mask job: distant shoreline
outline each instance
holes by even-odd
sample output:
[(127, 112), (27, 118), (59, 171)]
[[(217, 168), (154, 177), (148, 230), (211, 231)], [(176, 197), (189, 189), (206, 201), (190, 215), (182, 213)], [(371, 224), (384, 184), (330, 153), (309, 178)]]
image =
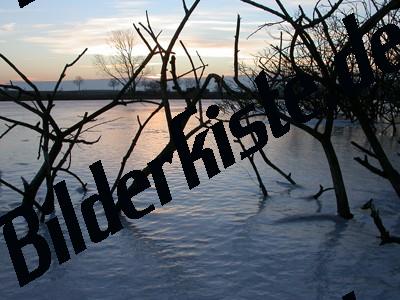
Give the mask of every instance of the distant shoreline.
[[(83, 90), (81, 91), (59, 91), (56, 95), (55, 100), (59, 101), (74, 100), (107, 100), (114, 99), (118, 95), (119, 91), (101, 90)], [(135, 94), (135, 99), (160, 100), (162, 95), (158, 92), (146, 91), (137, 91)], [(208, 99), (213, 100), (222, 99), (220, 92), (205, 92), (202, 97), (202, 99)], [(183, 100), (181, 95), (176, 92), (168, 92), (168, 98), (175, 100)], [(48, 98), (52, 95), (52, 91), (41, 91), (41, 97), (43, 101), (47, 101)], [(0, 101), (14, 101), (14, 100), (4, 95), (0, 95)], [(14, 91), (10, 91), (7, 93), (13, 97), (17, 97), (18, 93)], [(24, 96), (20, 101), (31, 101), (35, 99)], [(129, 99), (129, 97), (124, 97), (124, 99)]]

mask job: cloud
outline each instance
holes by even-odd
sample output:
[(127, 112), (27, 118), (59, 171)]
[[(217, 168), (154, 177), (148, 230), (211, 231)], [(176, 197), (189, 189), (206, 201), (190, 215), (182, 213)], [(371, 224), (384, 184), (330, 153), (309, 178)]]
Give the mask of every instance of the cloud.
[[(44, 45), (51, 51), (58, 54), (78, 54), (87, 47), (89, 48), (88, 55), (98, 54), (111, 55), (113, 50), (106, 44), (111, 31), (132, 28), (132, 23), (138, 24), (140, 22), (146, 23), (145, 8), (149, 9), (150, 22), (155, 32), (162, 30), (162, 34), (160, 38), (162, 45), (166, 46), (183, 16), (183, 11), (180, 1), (175, 2), (180, 5), (169, 10), (165, 8), (153, 10), (151, 6), (153, 2), (149, 1), (114, 0), (111, 5), (116, 8), (114, 15), (92, 18), (78, 22), (55, 25), (47, 24), (35, 24), (34, 28), (38, 30), (29, 36), (22, 37), (25, 42)], [(214, 10), (208, 7), (198, 9), (192, 16), (186, 25), (180, 37), (192, 54), (196, 57), (196, 49), (203, 57), (230, 58), (233, 54), (233, 47), (237, 13), (233, 8), (229, 11), (224, 9)], [(246, 58), (266, 47), (265, 40), (271, 38), (263, 33), (246, 41), (246, 37), (265, 21), (264, 15), (260, 18), (243, 18), (241, 29), (241, 57)], [(148, 51), (144, 44), (135, 48), (137, 55), (146, 55)], [(180, 57), (185, 55), (178, 42), (174, 50)]]
[(12, 32), (16, 29), (15, 28), (16, 23), (6, 23), (8, 24), (1, 25), (0, 28), (0, 32)]
[(33, 24), (31, 27), (35, 29), (45, 29), (50, 27), (54, 25), (52, 24)]
[[(84, 23), (72, 25), (62, 28), (50, 30), (45, 34), (38, 35), (24, 38), (23, 40), (27, 42), (46, 45), (51, 51), (61, 54), (77, 54), (87, 47), (89, 48), (88, 54), (99, 54), (108, 55), (113, 54), (106, 41), (111, 31), (130, 28), (131, 18), (98, 18), (91, 19)], [(196, 21), (188, 25), (181, 37), (185, 44), (190, 49), (196, 49), (205, 57), (228, 57), (232, 55), (233, 37), (235, 30), (235, 22), (223, 22), (216, 20), (208, 20), (206, 21)], [(152, 26), (156, 32), (161, 27), (163, 31), (160, 41), (165, 45), (169, 42), (169, 39), (179, 23), (173, 21), (167, 24), (164, 17), (151, 17)], [(143, 46), (137, 46), (136, 50), (139, 56), (147, 54), (147, 49)], [(262, 39), (253, 39), (250, 43), (255, 44), (259, 44)], [(184, 55), (184, 52), (180, 50), (178, 44), (176, 50), (178, 55)], [(243, 36), (250, 32), (249, 28), (242, 30)], [(176, 20), (176, 17), (171, 16), (170, 20)]]
[(106, 41), (110, 31), (127, 28), (128, 21), (120, 18), (93, 18), (85, 22), (81, 22), (73, 24), (58, 25), (49, 30), (40, 32), (40, 34), (32, 35), (28, 37), (24, 37), (22, 41), (45, 45), (53, 52), (61, 54), (75, 54), (87, 47), (92, 48), (102, 48), (106, 47)]

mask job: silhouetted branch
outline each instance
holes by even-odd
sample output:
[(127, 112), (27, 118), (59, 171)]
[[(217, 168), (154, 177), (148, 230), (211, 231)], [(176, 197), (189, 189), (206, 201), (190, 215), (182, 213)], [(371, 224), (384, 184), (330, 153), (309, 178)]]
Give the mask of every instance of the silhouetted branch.
[(352, 140), (351, 144), (366, 154), (374, 158), (377, 158), (376, 154), (369, 150), (365, 148), (353, 141)]
[(182, 0), (185, 13), (187, 14), (189, 12), (188, 9), (187, 4), (186, 6), (186, 1), (184, 0)]
[(376, 209), (372, 199), (366, 203), (366, 204), (361, 208), (365, 210), (370, 209), (371, 211), (371, 217), (373, 218), (374, 222), (380, 233), (381, 244), (380, 245), (390, 244), (391, 243), (395, 243), (400, 244), (400, 237), (392, 236), (391, 236), (389, 232), (385, 227), (381, 218), (380, 217), (379, 210)]
[(12, 131), (12, 129), (14, 129), (17, 125), (18, 124), (14, 124), (10, 126), (8, 125), (6, 125), (8, 128), (4, 133), (0, 135), (0, 139), (1, 139), (7, 135), (8, 133)]
[(18, 193), (23, 196), (26, 194), (18, 188), (4, 180), (5, 179), (0, 178), (0, 183), (4, 185), (14, 191)]
[(371, 172), (379, 176), (387, 179), (388, 178), (385, 172), (370, 164), (367, 155), (365, 155), (363, 160), (359, 157), (355, 157), (354, 160), (367, 169)]
[(324, 188), (321, 184), (320, 186), (320, 190), (314, 195), (312, 197), (317, 200), (321, 197), (323, 193), (328, 192), (326, 191), (334, 190), (334, 188)]
[(75, 178), (81, 185), (83, 190), (86, 192), (87, 190), (87, 183), (84, 183), (80, 177), (78, 175), (71, 171), (67, 169), (61, 168), (59, 169), (58, 170), (58, 171), (67, 173), (68, 174)]
[[(266, 188), (263, 182), (260, 174), (254, 160), (254, 155), (250, 155), (248, 158), (249, 161), (252, 167), (258, 181), (259, 185), (260, 188), (264, 196), (264, 197), (268, 197), (268, 193)], [(240, 143), (239, 144), (244, 152), (246, 149), (243, 143), (240, 139), (235, 140), (236, 143)]]
[(141, 122), (139, 116), (138, 117), (138, 121), (139, 127), (135, 135), (132, 140), (130, 145), (126, 153), (121, 162), (121, 166), (118, 173), (117, 177), (111, 189), (111, 193), (114, 193), (118, 185), (118, 183), (122, 176), (126, 166), (128, 160), (132, 154), (143, 131), (147, 125), (151, 120), (162, 108), (162, 104), (160, 104), (159, 107), (154, 110), (147, 118), (143, 124)]
[(87, 52), (88, 48), (85, 48), (82, 53), (78, 55), (78, 56), (74, 61), (70, 63), (65, 65), (64, 69), (63, 69), (53, 91), (53, 93), (51, 99), (54, 100), (55, 96), (58, 91), (60, 85), (62, 81), (66, 75), (66, 71), (71, 67), (75, 65), (84, 55)]
[[(292, 173), (287, 174), (274, 164), (267, 156), (264, 150), (260, 148), (259, 152), (265, 163), (280, 174), (282, 176), (289, 182), (293, 185), (296, 185), (296, 182), (292, 179), (291, 174)], [(255, 135), (252, 131), (251, 136), (254, 143), (257, 143), (257, 140)], [(249, 119), (250, 118), (246, 117), (246, 122), (249, 126), (250, 122)]]

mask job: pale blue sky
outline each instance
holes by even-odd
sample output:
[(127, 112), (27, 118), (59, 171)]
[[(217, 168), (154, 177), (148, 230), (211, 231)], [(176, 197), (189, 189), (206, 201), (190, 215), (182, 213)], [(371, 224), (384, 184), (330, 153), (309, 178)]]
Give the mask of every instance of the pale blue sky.
[[(72, 60), (86, 46), (90, 49), (82, 61), (69, 72), (67, 80), (79, 74), (88, 79), (102, 77), (93, 66), (93, 55), (111, 53), (106, 43), (107, 37), (112, 30), (130, 28), (133, 22), (143, 21), (146, 9), (149, 11), (154, 29), (164, 29), (163, 37), (167, 41), (183, 15), (182, 0), (78, 0), (37, 0), (23, 9), (19, 8), (17, 0), (2, 0), (0, 7), (0, 52), (9, 58), (33, 80), (55, 80), (64, 64)], [(231, 74), (232, 49), (237, 13), (242, 15), (241, 56), (244, 60), (264, 48), (271, 37), (265, 32), (261, 32), (247, 41), (246, 38), (258, 25), (271, 20), (271, 16), (238, 0), (202, 0), (186, 27), (181, 37), (189, 49), (198, 51), (210, 65), (209, 71), (227, 75)], [(0, 82), (18, 79), (6, 65), (0, 63)], [(285, 1), (290, 7), (295, 8), (298, 4), (307, 5), (316, 2), (312, 0)], [(144, 54), (144, 47), (137, 47), (138, 54)], [(154, 61), (153, 71), (157, 73), (157, 61)], [(266, 5), (274, 1), (259, 0)], [(177, 55), (182, 54), (181, 50), (177, 47)], [(182, 64), (185, 58), (179, 58)], [(187, 1), (189, 5), (193, 1)]]

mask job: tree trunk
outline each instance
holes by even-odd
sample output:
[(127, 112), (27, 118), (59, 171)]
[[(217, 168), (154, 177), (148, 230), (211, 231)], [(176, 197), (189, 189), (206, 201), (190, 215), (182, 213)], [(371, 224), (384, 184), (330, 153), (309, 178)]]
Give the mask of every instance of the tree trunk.
[(385, 175), (385, 177), (391, 184), (399, 198), (400, 196), (400, 175), (396, 169), (392, 165), (381, 145), (366, 115), (358, 109), (353, 109), (367, 138), (369, 143), (373, 150), (378, 160)]
[(331, 141), (332, 140), (324, 138), (320, 140), (323, 147), (325, 154), (327, 158), (330, 170), (335, 192), (337, 205), (337, 211), (340, 216), (345, 219), (352, 219), (353, 215), (350, 211), (346, 189), (345, 187), (341, 170), (337, 156)]

